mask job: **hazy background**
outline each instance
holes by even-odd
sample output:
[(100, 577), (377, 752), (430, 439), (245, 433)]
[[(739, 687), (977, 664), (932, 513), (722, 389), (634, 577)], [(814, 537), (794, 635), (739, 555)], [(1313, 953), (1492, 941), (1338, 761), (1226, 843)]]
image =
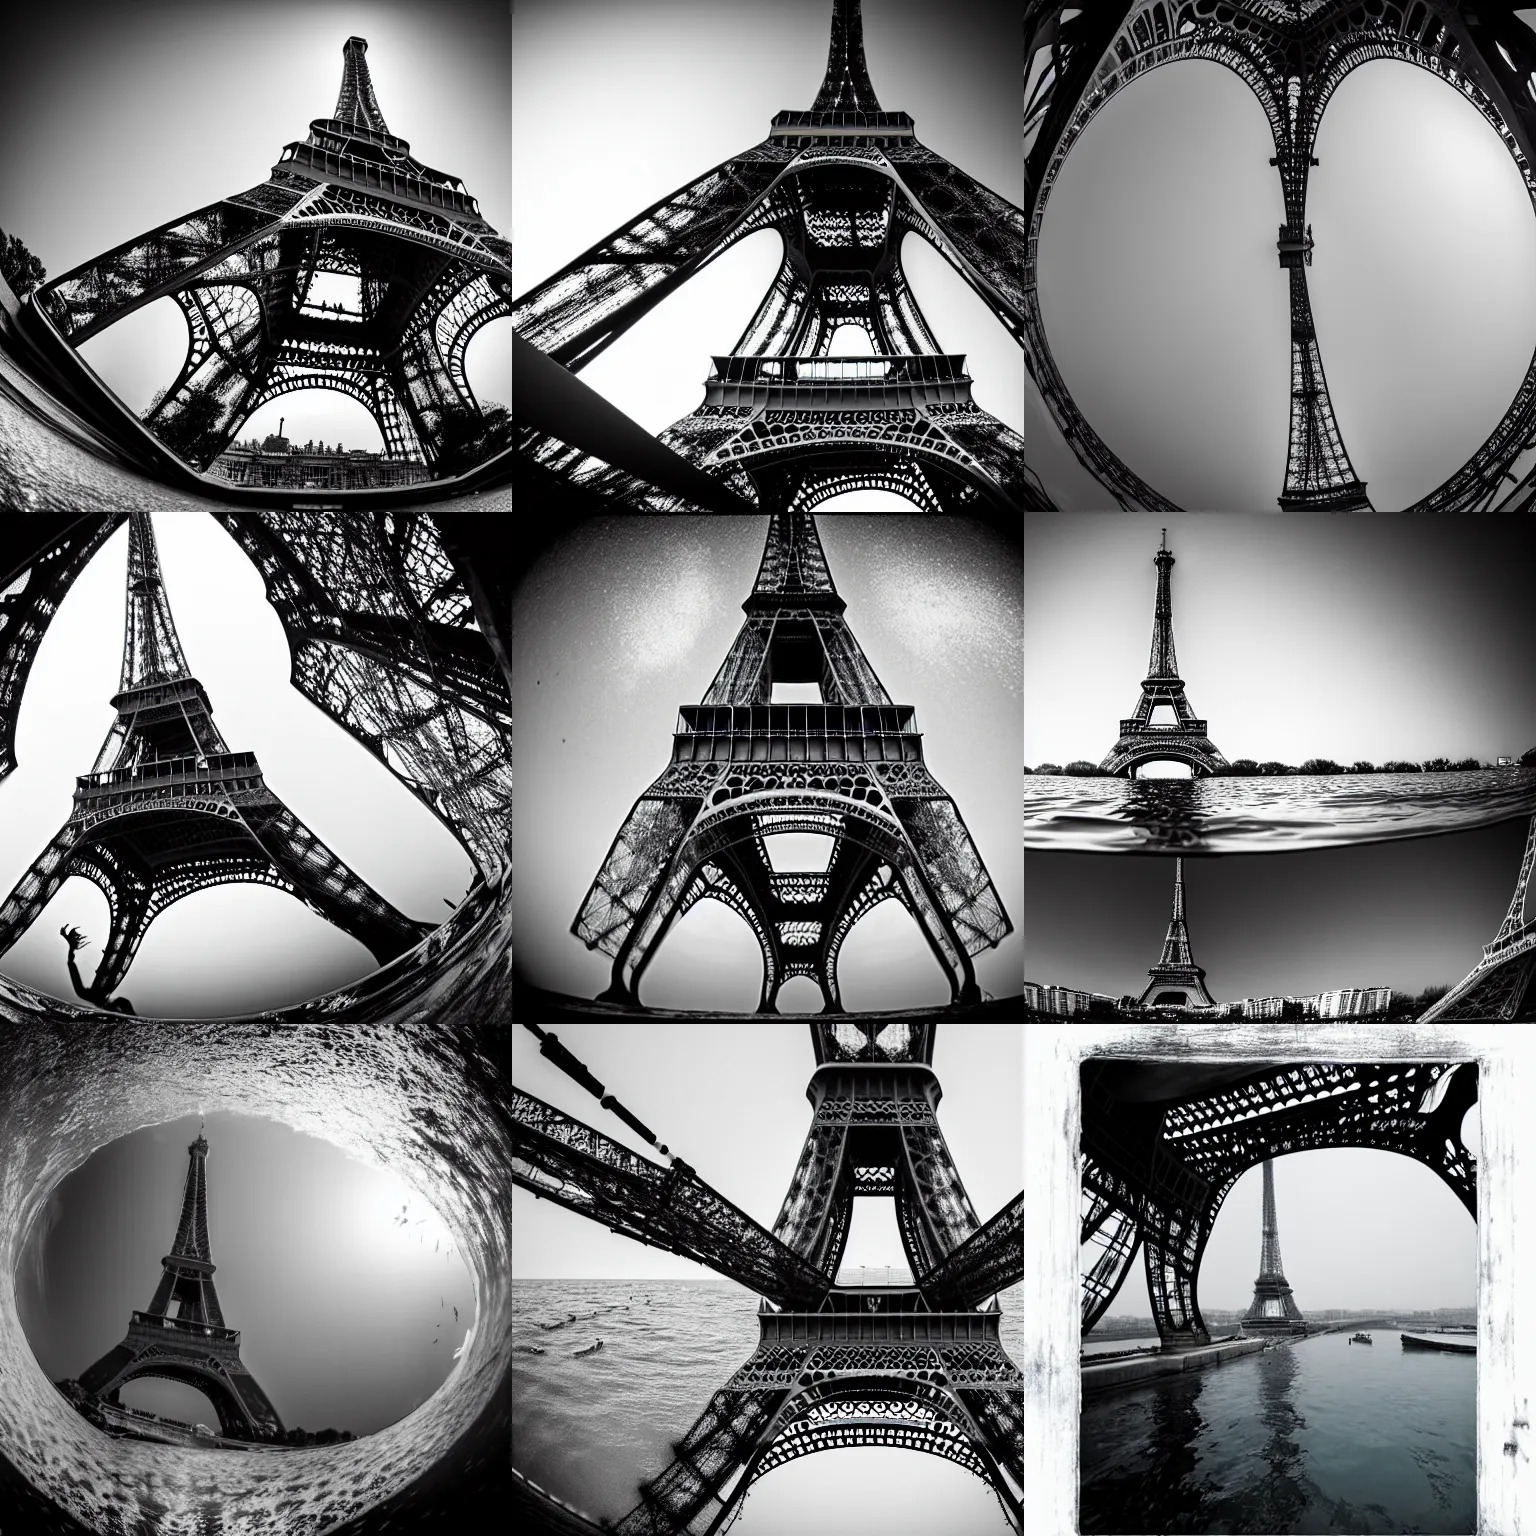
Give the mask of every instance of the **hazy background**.
[[(1300, 763), (1315, 755), (1340, 762), (1515, 757), (1536, 743), (1536, 648), (1531, 645), (1529, 574), (1536, 540), (1527, 521), (1516, 518), (1295, 518), (1188, 516), (1170, 523), (1174, 635), (1187, 695), (1225, 757)], [(1025, 518), (1025, 763), (1102, 760), (1138, 697), (1147, 666), (1154, 615), (1159, 528), (1149, 518), (1032, 513)]]
[[(1473, 968), (1508, 910), (1520, 864), (1528, 821), (1516, 820), (1466, 833), (1314, 851), (1208, 857), (1184, 861), (1187, 919), (1196, 964), (1206, 968), (1209, 992), (1219, 1001), (1271, 995), (1304, 995), (1331, 988), (1389, 986), (1413, 993), (1431, 984), (1454, 985)], [(1026, 851), (1025, 974), (1029, 980), (1118, 995), (1140, 992), (1160, 952), (1172, 904), (1175, 859)]]
[[(1162, 494), (1194, 510), (1273, 510), (1284, 480), (1289, 408), (1289, 288), (1274, 248), (1284, 209), (1271, 134), (1258, 101), (1236, 75), (1214, 62), (1189, 62), (1156, 68), (1112, 99), (1069, 152), (1042, 221), (1039, 249), (1040, 303), (1052, 353), (1080, 409), (1112, 450)], [(1456, 90), (1412, 65), (1375, 60), (1352, 71), (1326, 106), (1306, 205), (1317, 246), (1307, 280), (1329, 390), (1346, 449), (1376, 508), (1395, 511), (1431, 491), (1477, 450), (1513, 399), (1536, 344), (1536, 220), (1519, 173), (1495, 132)], [(1107, 509), (1113, 502), (1076, 463), (1031, 387), (1028, 458), (1063, 510)]]
[[(219, 1112), (206, 1117), (208, 1225), (216, 1288), (227, 1326), (239, 1330), (241, 1357), (288, 1428), (338, 1428), (365, 1435), (396, 1421), (427, 1399), (445, 1379), (476, 1318), (470, 1275), (445, 1224), (395, 1174), (351, 1160), (337, 1147), (265, 1119)], [(63, 1180), (50, 1197), (23, 1246), (15, 1277), (18, 1313), (41, 1367), (51, 1380), (78, 1376), (125, 1337), (132, 1311), (148, 1308), (176, 1234), (189, 1159), (186, 1149), (198, 1134), (199, 1119), (187, 1117), (113, 1141)], [(218, 1427), (211, 1404), (195, 1389), (164, 1381), (142, 1381), (123, 1388), (125, 1404)]]
[[(515, 591), (514, 707), (518, 714), (515, 915), (519, 964), (536, 985), (592, 997), (608, 985), (612, 957), (586, 948), (568, 929), (634, 801), (668, 765), (679, 705), (699, 703), (736, 637), (762, 555), (767, 518), (649, 518), (629, 516), (585, 522), (530, 568)], [(1020, 710), (1018, 553), (1001, 536), (968, 520), (885, 516), (820, 516), (817, 527), (852, 632), (894, 702), (914, 705), (928, 768), (954, 800), (1017, 930), (1022, 878), (1016, 796)], [(756, 1007), (761, 985), (761, 950), (746, 923), (717, 901), (700, 901), (671, 930), (642, 978), (642, 998), (651, 1005), (749, 1011)], [(883, 902), (853, 928), (840, 954), (841, 991), (849, 1010), (948, 1002), (949, 985), (911, 918), (897, 902)], [(1016, 932), (973, 959), (980, 987), (1001, 997), (1019, 992), (1021, 940)], [(821, 994), (808, 979), (795, 978), (780, 993), (781, 1011), (821, 1010)]]
[[(1332, 1309), (1429, 1310), (1477, 1305), (1477, 1226), (1448, 1186), (1428, 1168), (1401, 1155), (1362, 1149), (1336, 1149), (1291, 1154), (1274, 1160), (1276, 1212), (1284, 1271), (1302, 1313)], [(1198, 1297), (1203, 1310), (1246, 1310), (1252, 1300), (1262, 1247), (1262, 1168), (1261, 1164), (1244, 1173), (1231, 1190), (1216, 1219), (1199, 1271)], [(1106, 1316), (1152, 1316), (1144, 1260), (1140, 1253)], [(1474, 1156), (1478, 1149), (1478, 1107), (1472, 1106), (1461, 1132)]]
[[(773, 1228), (809, 1129), (811, 1112), (805, 1093), (815, 1062), (806, 1025), (769, 1021), (759, 1024), (674, 1025), (566, 1024), (557, 1031), (559, 1040), (676, 1155), (690, 1163), (705, 1181), (764, 1227)], [(983, 1223), (1018, 1195), (1023, 1183), (1022, 1140), (1023, 1091), (1021, 1026), (946, 1023), (938, 1030), (932, 1064), (943, 1088), (938, 1120), (976, 1214)], [(585, 1217), (513, 1188), (513, 1269), (515, 1278), (712, 1278), (715, 1273), (693, 1261), (621, 1238)], [(513, 1083), (633, 1150), (656, 1160), (657, 1153), (538, 1052), (538, 1040), (524, 1029), (513, 1031)], [(890, 1199), (862, 1197), (855, 1202), (844, 1267), (906, 1265)]]
[[(368, 41), (367, 62), (386, 123), (421, 162), (461, 178), (489, 223), (504, 234), (510, 229), (510, 29), (506, 5), (488, 0), (265, 0), (261, 7), (165, 0), (126, 6), (102, 0), (61, 0), (8, 17), (0, 65), (0, 227), (20, 237), (44, 263), (50, 279), (174, 219), (263, 183), (287, 143), (305, 139), (311, 120), (332, 115), (342, 80), (342, 44), (355, 33)], [(85, 345), (84, 355), (134, 410), (145, 407), (155, 389), (170, 383), (186, 355), (186, 325), (168, 297), (136, 312)], [(265, 435), (286, 415), (289, 436), (377, 449), (381, 434), (361, 404), (334, 391), (298, 391), (256, 412), (238, 435)], [(511, 326), (506, 319), (484, 326), (470, 345), (466, 366), (477, 398), (509, 404)]]
[[(655, 0), (619, 5), (609, 0), (519, 0), (513, 22), (513, 188), (514, 290), (520, 296), (659, 200), (765, 139), (776, 111), (809, 109), (826, 70), (832, 0), (790, 0), (724, 7), (715, 0)], [(987, 0), (936, 7), (913, 0), (867, 0), (863, 7), (866, 60), (881, 108), (911, 112), (921, 142), (1015, 204), (1022, 202), (1022, 35), (1016, 10)], [(768, 290), (781, 262), (781, 241), (768, 230), (749, 237), (691, 279), (581, 372), (582, 379), (656, 433), (699, 406), (712, 355), (728, 353)], [(936, 251), (915, 235), (904, 242), (902, 257), (913, 290), (943, 348), (968, 354), (977, 403), (1022, 432), (1022, 354), (1008, 333)], [(858, 492), (859, 506), (897, 504), (894, 496)]]
[[(408, 916), (441, 922), (474, 878), (474, 865), (452, 834), (377, 759), (289, 684), (289, 644), (256, 569), (220, 525), (202, 513), (153, 516), (166, 592), (188, 666), (210, 696), (215, 722), (232, 751), (255, 751), (270, 789), (342, 860)], [(141, 1015), (217, 1016), (283, 1006), (337, 987), (377, 969), (369, 950), (290, 895), (265, 885), (239, 884), (204, 889), (172, 905), (151, 924), (120, 991)], [(0, 784), (0, 898), (9, 893), (70, 815), (76, 776), (89, 772), (116, 715), (109, 702), (118, 689), (122, 655), (128, 533), (126, 524), (112, 535), (70, 588), (38, 649), (17, 718), (17, 769)], [(73, 875), (0, 962), (0, 971), (28, 985), (73, 1001), (60, 926), (75, 923), (91, 941), (76, 963), (89, 982), (109, 933), (107, 899), (92, 881)]]

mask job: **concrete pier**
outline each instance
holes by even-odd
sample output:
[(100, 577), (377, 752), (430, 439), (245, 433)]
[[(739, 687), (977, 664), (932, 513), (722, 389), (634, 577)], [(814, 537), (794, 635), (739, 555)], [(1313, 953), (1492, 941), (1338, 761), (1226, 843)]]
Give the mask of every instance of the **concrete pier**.
[(1083, 1394), (1115, 1387), (1138, 1384), (1153, 1378), (1212, 1368), (1238, 1357), (1261, 1351), (1266, 1346), (1263, 1339), (1234, 1339), (1172, 1354), (1154, 1353), (1097, 1364), (1083, 1364), (1081, 1372)]

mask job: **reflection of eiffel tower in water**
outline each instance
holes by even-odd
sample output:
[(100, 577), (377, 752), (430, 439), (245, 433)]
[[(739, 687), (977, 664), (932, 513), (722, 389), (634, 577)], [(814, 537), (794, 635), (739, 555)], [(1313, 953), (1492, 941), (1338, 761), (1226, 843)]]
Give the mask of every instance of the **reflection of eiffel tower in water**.
[(110, 931), (94, 981), (80, 995), (101, 1006), (120, 985), (153, 918), (173, 903), (206, 887), (249, 881), (287, 891), (365, 945), (382, 965), (416, 943), (429, 929), (400, 913), (346, 866), (267, 788), (254, 752), (230, 752), (213, 719), (208, 695), (189, 669), (171, 616), (149, 513), (130, 513), (124, 655), (119, 690), (112, 700), (117, 715), (90, 773), (77, 779), (71, 816), (0, 907), (0, 955), (32, 924), (68, 877), (79, 874), (99, 885), (110, 904)]
[(1205, 971), (1194, 963), (1185, 916), (1182, 857), (1175, 859), (1175, 881), (1172, 911), (1160, 958), (1149, 970), (1149, 981), (1139, 999), (1140, 1004), (1155, 1006), (1214, 1006), (1214, 1001), (1204, 985)]
[(1296, 1303), (1284, 1274), (1280, 1251), (1275, 1203), (1272, 1160), (1265, 1158), (1263, 1165), (1263, 1217), (1260, 1273), (1256, 1281), (1253, 1300), (1243, 1320), (1243, 1331), (1252, 1333), (1305, 1332), (1305, 1321)]
[[(1013, 337), (1022, 336), (1024, 232), (1020, 210), (918, 142), (910, 114), (881, 108), (866, 68), (860, 0), (835, 0), (826, 73), (811, 110), (779, 112), (765, 141), (708, 172), (635, 218), (515, 302), (512, 319), (518, 335), (574, 373), (713, 259), (751, 233), (772, 229), (783, 239), (783, 261), (771, 288), (730, 354), (714, 358), (703, 405), (665, 431), (661, 439), (698, 468), (723, 478), (766, 510), (811, 509), (832, 495), (869, 488), (900, 494), (924, 510), (1016, 517), (1026, 497), (1023, 439), (974, 401), (963, 355), (944, 353), (905, 280), (902, 245), (909, 233), (929, 241)], [(524, 450), (549, 465), (570, 451), (565, 443), (528, 438)], [(866, 353), (832, 353), (845, 326), (863, 333)]]
[(284, 1427), (270, 1401), (240, 1357), (240, 1332), (227, 1327), (214, 1286), (206, 1207), (206, 1157), (209, 1144), (202, 1134), (188, 1147), (189, 1161), (180, 1219), (171, 1250), (162, 1260), (164, 1271), (147, 1311), (133, 1313), (126, 1338), (80, 1375), (79, 1383), (87, 1397), (118, 1405), (121, 1387), (138, 1378), (159, 1377), (189, 1385), (206, 1395), (214, 1406), (223, 1433), (247, 1436), (260, 1431), (282, 1433)]
[[(842, 942), (860, 917), (887, 898), (905, 906), (949, 979), (953, 1001), (969, 1004), (981, 999), (970, 957), (998, 943), (1013, 927), (954, 802), (928, 771), (913, 706), (893, 704), (847, 624), (811, 515), (797, 512), (773, 514), (755, 588), (742, 606), (748, 617), (699, 706), (682, 705), (670, 764), (638, 800), (616, 837), (572, 927), (583, 942), (614, 957), (607, 1000), (635, 1004), (642, 972), (672, 924), (698, 900), (711, 897), (740, 914), (758, 939), (764, 965), (759, 1011), (773, 1012), (782, 982), (800, 974), (818, 983), (826, 1012), (842, 1012), (836, 969)], [(829, 863), (821, 873), (775, 871), (766, 839), (780, 833), (820, 834), (833, 840)], [(773, 686), (786, 683), (816, 683), (821, 703), (772, 704)]]

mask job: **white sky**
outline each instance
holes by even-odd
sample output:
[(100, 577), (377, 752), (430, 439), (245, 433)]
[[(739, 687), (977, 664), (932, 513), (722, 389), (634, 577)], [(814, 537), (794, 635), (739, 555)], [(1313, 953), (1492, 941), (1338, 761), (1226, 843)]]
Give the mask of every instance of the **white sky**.
[[(514, 290), (519, 296), (655, 202), (765, 138), (777, 110), (810, 108), (825, 70), (832, 0), (794, 0), (725, 7), (712, 0), (652, 0), (620, 6), (601, 0), (527, 0), (515, 12), (513, 62)], [(1012, 16), (967, 25), (968, 8), (920, 6), (905, 0), (867, 0), (863, 8), (866, 58), (881, 107), (912, 113), (920, 141), (1017, 204), (1022, 199), (1022, 36)], [(781, 259), (778, 237), (762, 231), (721, 257), (664, 301), (581, 373), (582, 379), (656, 433), (698, 407), (711, 356), (728, 352), (771, 284)], [(977, 403), (1022, 432), (1023, 355), (1002, 327), (935, 251), (910, 236), (902, 250), (910, 283), (942, 347), (969, 355)], [(860, 493), (859, 506), (882, 504), (876, 493)]]
[[(1284, 1272), (1300, 1309), (1400, 1308), (1410, 1310), (1476, 1305), (1477, 1226), (1448, 1186), (1427, 1168), (1401, 1155), (1358, 1149), (1339, 1149), (1291, 1154), (1274, 1161), (1276, 1211)], [(1240, 1310), (1250, 1305), (1259, 1268), (1262, 1234), (1262, 1165), (1247, 1171), (1234, 1186), (1216, 1219), (1201, 1267), (1198, 1294), (1202, 1308)], [(1139, 1255), (1106, 1316), (1151, 1316), (1143, 1256)], [(1476, 1155), (1478, 1113), (1475, 1105), (1463, 1125), (1463, 1138)]]
[[(1115, 97), (1087, 128), (1066, 159), (1043, 218), (1038, 262), (1042, 312), (1053, 355), (1081, 410), (1112, 450), (1161, 493), (1192, 510), (1274, 510), (1285, 470), (1289, 380), (1288, 288), (1273, 246), (1284, 215), (1271, 135), (1257, 100), (1235, 75), (1213, 62), (1159, 66)], [(1346, 448), (1376, 507), (1396, 511), (1433, 489), (1479, 447), (1515, 395), (1536, 344), (1536, 220), (1516, 167), (1492, 128), (1457, 91), (1412, 65), (1375, 60), (1349, 74), (1325, 110), (1306, 208), (1317, 244), (1307, 281), (1330, 394)], [(1037, 401), (1030, 413), (1030, 460), (1065, 510), (1106, 509), (1110, 498), (1079, 468)]]
[[(730, 1025), (566, 1024), (556, 1036), (675, 1155), (681, 1156), (712, 1186), (765, 1228), (773, 1227), (811, 1122), (805, 1090), (815, 1066), (809, 1030), (803, 1022)], [(979, 1220), (986, 1221), (1018, 1194), (1022, 1184), (1022, 1026), (945, 1023), (938, 1031), (932, 1064), (944, 1090), (937, 1117)], [(714, 1272), (686, 1259), (624, 1239), (588, 1219), (514, 1187), (512, 1272), (516, 1278), (715, 1278)], [(525, 1029), (512, 1030), (513, 1083), (633, 1150), (660, 1161), (657, 1153), (538, 1052), (539, 1041)], [(845, 1264), (875, 1267), (906, 1264), (893, 1217), (863, 1237), (852, 1231)], [(886, 1204), (865, 1198), (859, 1205)]]
[[(462, 179), (489, 223), (505, 234), (510, 227), (509, 23), (500, 0), (436, 0), (428, 7), (405, 0), (265, 0), (258, 12), (228, 4), (190, 8), (171, 0), (128, 7), (60, 0), (8, 34), (10, 100), (0, 110), (0, 226), (22, 238), (55, 277), (126, 240), (263, 182), (286, 143), (306, 137), (310, 121), (333, 112), (342, 76), (342, 46), (349, 35), (363, 35), (376, 95), (391, 132), (407, 140), (417, 160)], [(173, 378), (186, 350), (186, 327), (173, 301), (167, 298), (129, 317), (86, 345), (86, 357), (135, 410)], [(331, 391), (288, 394), (257, 414), (241, 436), (275, 430), (279, 415), (287, 415), (291, 435), (376, 448), (379, 435), (358, 403)], [(467, 367), (477, 398), (510, 404), (510, 319), (486, 325), (471, 344)]]
[[(473, 865), (450, 832), (373, 757), (290, 684), (288, 642), (255, 568), (220, 525), (203, 514), (159, 514), (153, 519), (166, 589), (188, 664), (211, 698), (215, 721), (232, 751), (255, 751), (268, 785), (354, 871), (411, 918), (440, 922), (473, 879)], [(300, 1001), (369, 973), (376, 965), (365, 947), (283, 891), (247, 884), (207, 888), (171, 906), (153, 922), (120, 991), (142, 1015), (238, 1014)], [(75, 776), (89, 772), (115, 716), (108, 701), (117, 690), (121, 668), (127, 525), (115, 532), (71, 587), (41, 644), (22, 701), (17, 728), (17, 768), (0, 786), (0, 892), (8, 893), (69, 817)], [(68, 879), (34, 924), (0, 960), (5, 975), (73, 1001), (60, 926), (76, 923), (92, 941), (76, 961), (88, 981), (109, 933), (107, 901), (92, 882), (78, 876)]]

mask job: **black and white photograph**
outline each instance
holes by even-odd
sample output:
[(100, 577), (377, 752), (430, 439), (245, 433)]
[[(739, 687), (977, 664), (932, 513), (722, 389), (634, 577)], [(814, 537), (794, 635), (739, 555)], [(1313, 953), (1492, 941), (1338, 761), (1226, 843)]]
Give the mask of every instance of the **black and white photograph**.
[(1079, 1529), (1084, 1532), (1410, 1530), (1471, 1533), (1480, 1529), (1476, 1515), (1478, 1300), (1479, 1069), (1476, 1060), (1207, 1061), (1088, 1056), (1081, 1065), (1082, 1335)]
[(1530, 644), (1529, 574), (1536, 536), (1526, 518), (1418, 519), (1174, 516), (1164, 524), (1115, 515), (1031, 514), (1025, 520), (1025, 846), (1100, 851), (1234, 853), (1313, 848), (1458, 831), (1536, 811), (1536, 652)]
[(557, 1032), (526, 1024), (513, 1033), (513, 1351), (514, 1524), (517, 1528), (638, 1533), (735, 1530), (755, 1536), (855, 1530), (906, 1536), (1002, 1536), (1021, 1527), (1024, 1326), (1016, 1302), (1023, 1273), (1022, 1030), (1018, 1025), (829, 1021), (715, 1025), (572, 1023)]
[(1536, 480), (1536, 293), (1528, 279), (1536, 252), (1535, 16), (1510, 0), (1472, 6), (1440, 0), (1257, 0), (1216, 6), (1193, 0), (1033, 0), (1025, 5), (1026, 441), (1033, 507), (1076, 510), (1529, 512)]
[(580, 506), (595, 495), (638, 510), (739, 512), (788, 506), (971, 513), (1016, 529), (1025, 498), (1021, 346), (1024, 265), (1019, 137), (1022, 43), (1016, 11), (982, 0), (938, 8), (908, 0), (814, 0), (722, 7), (705, 0), (525, 0), (513, 14), (514, 327), (518, 340), (520, 475), (545, 505)]
[(8, 1535), (463, 1536), (510, 1502), (510, 1022), (512, 926), (510, 16), (497, 0), (280, 0), (257, 9), (66, 0), (8, 17), (0, 64), (0, 1147), (0, 1526)]
[(1018, 549), (998, 531), (969, 518), (783, 512), (767, 517), (612, 517), (576, 527), (528, 570), (515, 592), (514, 708), (520, 722), (514, 910), (520, 1014), (535, 1018), (827, 1012), (1019, 1019), (1023, 875), (1014, 806), (1020, 719)]

